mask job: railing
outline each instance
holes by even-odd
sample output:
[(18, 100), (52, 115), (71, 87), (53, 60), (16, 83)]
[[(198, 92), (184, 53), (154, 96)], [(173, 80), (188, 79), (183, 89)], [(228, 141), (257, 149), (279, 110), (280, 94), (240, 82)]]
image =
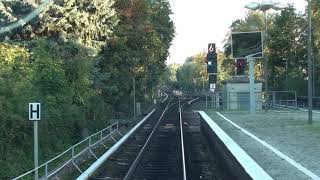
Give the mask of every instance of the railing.
[[(205, 96), (205, 107), (206, 109), (210, 108), (222, 110), (249, 110), (250, 104), (250, 96), (249, 92), (230, 92), (226, 93), (218, 92), (220, 93), (215, 93), (208, 96)], [(262, 110), (264, 103), (263, 96), (262, 92), (255, 92), (255, 99), (256, 109), (258, 110)]]
[(297, 108), (297, 96), (296, 91), (271, 91), (269, 95), (269, 102), (272, 107), (286, 106), (287, 107), (293, 107)]
[[(250, 96), (249, 92), (218, 92), (213, 94), (205, 96), (205, 109), (211, 108), (215, 109), (224, 110), (249, 110), (250, 104)], [(268, 102), (266, 102), (263, 92), (255, 92), (255, 100), (256, 110), (260, 110), (264, 109), (267, 104), (269, 107), (288, 106), (297, 107), (297, 99), (296, 92), (294, 91), (270, 91)]]
[[(299, 107), (306, 108), (308, 107), (308, 97), (306, 96), (299, 96), (297, 97), (298, 105)], [(320, 97), (314, 97), (312, 98), (313, 102), (313, 109), (315, 109), (320, 110)]]
[[(14, 180), (16, 180), (27, 177), (34, 174), (35, 171), (44, 169), (43, 173), (42, 171), (43, 177), (40, 179), (47, 179), (51, 177), (61, 170), (66, 166), (71, 163), (81, 174), (83, 172), (82, 171), (76, 163), (76, 159), (81, 155), (86, 152), (89, 153), (97, 159), (98, 158), (92, 149), (98, 145), (99, 143), (104, 147), (108, 150), (108, 148), (104, 142), (105, 139), (109, 137), (116, 142), (116, 141), (112, 135), (114, 132), (118, 132), (122, 137), (122, 135), (119, 131), (119, 124), (120, 123), (116, 122), (100, 131), (95, 133), (78, 143), (69, 148), (62, 153), (34, 169), (27, 172), (13, 179)], [(63, 163), (54, 163), (59, 159), (63, 159)], [(49, 168), (53, 168), (50, 172)]]
[(137, 124), (127, 133), (115, 144), (107, 151), (84, 172), (82, 172), (80, 176), (76, 179), (79, 180), (85, 180), (89, 178), (107, 159), (115, 152), (119, 149), (121, 145), (127, 141), (131, 135), (135, 133), (148, 119), (156, 110), (154, 109), (145, 117)]

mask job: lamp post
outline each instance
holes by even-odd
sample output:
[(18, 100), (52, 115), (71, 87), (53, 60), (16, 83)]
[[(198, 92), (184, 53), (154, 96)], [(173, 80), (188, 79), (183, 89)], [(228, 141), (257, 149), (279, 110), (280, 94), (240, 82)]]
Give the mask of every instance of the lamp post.
[(133, 82), (132, 81), (133, 89), (133, 112), (134, 116), (133, 114), (133, 119), (135, 122), (136, 114), (136, 94), (135, 89), (136, 91), (135, 87), (136, 89), (135, 82), (135, 78), (134, 75), (132, 80)]
[(308, 123), (311, 124), (312, 124), (312, 88), (312, 78), (313, 80), (312, 73), (312, 62), (311, 58), (312, 54), (312, 36), (311, 32), (312, 28), (311, 21), (311, 0), (308, 0)]
[[(258, 10), (262, 11), (264, 13), (265, 25), (265, 38), (264, 42), (266, 42), (267, 38), (267, 34), (268, 28), (267, 23), (268, 25), (267, 12), (267, 11), (271, 9), (276, 10), (280, 10), (285, 8), (285, 6), (279, 3), (276, 3), (271, 0), (264, 0), (262, 3), (252, 2), (246, 5), (245, 8), (255, 11)], [(267, 112), (268, 108), (268, 101), (269, 97), (268, 92), (268, 58), (266, 54), (266, 52), (264, 52), (264, 70), (265, 88), (265, 96), (266, 104), (265, 109)], [(265, 47), (266, 47), (265, 43), (264, 46)]]

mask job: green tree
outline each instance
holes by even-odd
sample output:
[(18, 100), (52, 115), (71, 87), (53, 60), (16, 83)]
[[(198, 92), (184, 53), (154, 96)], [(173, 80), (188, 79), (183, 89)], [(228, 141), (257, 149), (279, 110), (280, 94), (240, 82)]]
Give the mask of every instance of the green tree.
[(306, 69), (306, 43), (305, 39), (306, 35), (306, 22), (305, 18), (301, 15), (296, 13), (294, 7), (290, 6), (284, 10), (282, 10), (280, 14), (275, 16), (272, 27), (269, 30), (269, 38), (268, 45), (270, 79), (271, 87), (275, 90), (301, 90), (297, 92), (300, 94), (306, 94), (306, 89), (301, 89), (301, 87), (308, 87), (304, 85), (306, 84), (305, 77), (303, 74), (303, 70)]
[[(264, 21), (264, 17), (262, 13), (253, 11), (249, 11), (249, 12), (245, 17), (244, 19), (238, 19), (232, 22), (231, 26), (230, 27), (231, 32), (245, 32), (260, 31), (264, 31), (265, 26)], [(221, 73), (230, 76), (235, 74), (234, 72), (235, 68), (234, 61), (231, 57), (231, 34), (227, 34), (224, 45), (224, 52), (225, 56), (221, 61), (220, 65), (221, 64), (223, 68)], [(256, 78), (261, 79), (263, 74), (262, 71), (262, 59), (257, 59), (255, 68), (256, 70)], [(271, 26), (273, 17), (272, 13), (268, 18), (269, 19), (268, 26)], [(223, 71), (225, 70), (226, 72)]]
[(135, 77), (136, 81), (136, 87), (137, 97), (141, 102), (145, 94), (152, 94), (152, 90), (157, 86), (161, 74), (165, 68), (165, 61), (168, 55), (168, 50), (174, 34), (173, 24), (169, 16), (171, 12), (169, 4), (167, 0), (156, 1), (140, 0), (127, 1), (125, 0), (118, 0), (115, 4), (115, 8), (119, 15), (120, 20), (114, 31), (114, 35), (110, 43), (104, 49), (97, 65), (98, 71), (96, 84), (101, 91), (108, 103), (115, 105), (115, 109), (120, 111), (119, 104), (130, 104), (128, 96), (132, 93), (132, 78)]
[(319, 51), (320, 47), (320, 1), (318, 0), (313, 0), (312, 3), (312, 19), (313, 35), (312, 40), (313, 38), (313, 49), (314, 73), (314, 78), (315, 84), (314, 91), (315, 89), (314, 95), (316, 96), (320, 96), (320, 90), (319, 92), (320, 84), (320, 49)]
[[(65, 41), (70, 40), (75, 41), (88, 46), (99, 47), (106, 44), (107, 41), (112, 34), (113, 29), (118, 21), (114, 7), (113, 9), (114, 0), (57, 0), (52, 3), (32, 21), (8, 34), (6, 36), (12, 39), (32, 39), (36, 37), (51, 37), (57, 39), (62, 39)], [(31, 12), (39, 5), (38, 0), (32, 0), (28, 1), (5, 1), (0, 4), (0, 11), (1, 9), (0, 18), (2, 23), (8, 21), (12, 23)]]
[(205, 64), (206, 54), (204, 53), (199, 53), (191, 57), (188, 57), (185, 62), (176, 72), (177, 86), (182, 89), (190, 91), (199, 90), (203, 90), (208, 86), (207, 81), (206, 68)]
[[(29, 126), (26, 122), (26, 102), (28, 102), (31, 88), (30, 81), (32, 78), (32, 68), (29, 61), (30, 54), (26, 48), (22, 46), (4, 43), (0, 45), (0, 123), (0, 130), (1, 134), (0, 143), (1, 143), (0, 152), (1, 156), (0, 161), (0, 174), (4, 176), (11, 175), (20, 171), (25, 166), (21, 163), (17, 164), (15, 158), (19, 158), (23, 162), (29, 162), (28, 156), (26, 156), (22, 149), (27, 147), (32, 144), (28, 142), (31, 134), (25, 131)], [(9, 165), (8, 162), (12, 162)], [(33, 163), (31, 161), (29, 165)]]

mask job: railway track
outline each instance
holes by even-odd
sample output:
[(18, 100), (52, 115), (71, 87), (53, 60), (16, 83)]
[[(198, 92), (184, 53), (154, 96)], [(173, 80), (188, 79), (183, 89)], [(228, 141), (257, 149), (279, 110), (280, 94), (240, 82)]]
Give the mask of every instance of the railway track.
[(90, 178), (94, 180), (107, 179), (151, 179), (155, 180), (159, 179), (163, 180), (164, 179), (185, 179), (185, 171), (183, 161), (184, 156), (182, 154), (181, 136), (182, 134), (181, 129), (182, 125), (179, 116), (180, 105), (187, 100), (180, 100), (175, 97), (170, 97), (162, 104), (166, 107), (160, 109), (129, 139), (127, 143), (116, 152), (101, 169), (99, 169), (95, 176)]
[(187, 180), (193, 180), (197, 179), (204, 180), (213, 180), (234, 179), (230, 175), (225, 169), (223, 164), (223, 160), (215, 157), (213, 149), (210, 146), (207, 139), (206, 134), (201, 133), (200, 122), (200, 117), (198, 113), (191, 111), (182, 112), (182, 116), (184, 124), (183, 128), (185, 145), (186, 170), (188, 172), (187, 176)]
[(185, 98), (184, 100), (174, 97), (169, 97), (163, 103), (163, 107), (157, 110), (142, 127), (133, 134), (128, 141), (113, 155), (108, 160), (95, 174), (92, 180), (170, 180), (183, 180), (206, 179), (210, 180), (217, 179), (229, 179), (229, 177), (224, 171), (219, 160), (212, 157), (210, 148), (206, 138), (200, 133), (199, 115), (191, 111), (183, 112), (182, 109), (193, 101), (198, 99)]
[(165, 179), (170, 180), (185, 179), (185, 171), (184, 156), (183, 151), (180, 150), (184, 148), (181, 140), (184, 140), (181, 137), (182, 134), (180, 114), (180, 99), (168, 106), (167, 111), (162, 118), (160, 118), (152, 133), (150, 135), (144, 146), (141, 150), (139, 154), (131, 166), (124, 179), (146, 179), (161, 180)]

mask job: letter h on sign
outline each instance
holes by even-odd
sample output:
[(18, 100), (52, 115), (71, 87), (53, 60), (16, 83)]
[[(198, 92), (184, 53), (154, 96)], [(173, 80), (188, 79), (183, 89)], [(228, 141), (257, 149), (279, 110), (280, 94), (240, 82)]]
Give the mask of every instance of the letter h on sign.
[(40, 120), (41, 116), (41, 104), (39, 103), (29, 103), (29, 120), (33, 121), (37, 121)]

